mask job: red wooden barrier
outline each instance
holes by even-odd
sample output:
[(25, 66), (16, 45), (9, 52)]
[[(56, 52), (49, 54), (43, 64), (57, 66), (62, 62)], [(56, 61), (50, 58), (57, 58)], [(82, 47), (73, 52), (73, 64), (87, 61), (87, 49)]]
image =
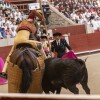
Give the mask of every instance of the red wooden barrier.
[[(69, 39), (71, 47), (72, 47), (75, 52), (75, 53), (88, 51), (93, 50), (100, 49), (100, 33), (94, 33), (90, 34), (84, 34), (70, 35)], [(5, 60), (11, 49), (11, 46), (6, 46), (8, 47), (0, 47), (0, 56)]]
[(8, 57), (8, 55), (10, 51), (12, 46), (8, 46), (4, 47), (0, 47), (0, 55), (3, 59), (5, 62), (7, 55)]
[(79, 35), (71, 35), (69, 39), (71, 39), (69, 41), (71, 46), (74, 50), (76, 52), (86, 51), (89, 50), (87, 38), (87, 35), (85, 34), (81, 34)]
[(62, 27), (60, 27), (52, 29), (53, 33), (58, 32), (63, 33), (61, 34), (71, 33), (69, 34), (74, 35), (86, 33), (85, 25), (76, 25), (76, 26)]
[(89, 34), (87, 35), (88, 39), (88, 43), (90, 51), (91, 50), (100, 49), (100, 34), (96, 33), (92, 34)]
[(69, 38), (71, 47), (73, 48), (75, 52), (81, 52), (93, 50), (100, 49), (100, 34), (96, 33), (91, 33), (93, 34), (85, 34), (71, 35)]

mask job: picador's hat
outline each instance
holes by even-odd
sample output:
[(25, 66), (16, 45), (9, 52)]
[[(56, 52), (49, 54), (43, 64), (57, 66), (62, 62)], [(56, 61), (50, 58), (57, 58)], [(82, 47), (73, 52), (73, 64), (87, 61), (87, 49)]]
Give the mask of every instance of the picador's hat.
[(61, 36), (62, 34), (58, 32), (57, 32), (52, 35), (54, 36)]

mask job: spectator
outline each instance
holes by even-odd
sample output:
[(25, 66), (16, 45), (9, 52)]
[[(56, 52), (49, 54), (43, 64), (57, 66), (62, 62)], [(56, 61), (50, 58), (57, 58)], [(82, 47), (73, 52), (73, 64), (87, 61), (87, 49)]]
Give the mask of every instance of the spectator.
[(16, 36), (16, 31), (13, 26), (12, 28), (11, 26), (11, 36), (12, 38)]
[(0, 2), (0, 33), (1, 31), (0, 35), (1, 33), (0, 37), (4, 37), (5, 39), (6, 35), (11, 35), (11, 37), (15, 37), (16, 35), (16, 31), (15, 33), (16, 30), (17, 25), (18, 27), (17, 23), (18, 25), (22, 20), (22, 12), (21, 14), (17, 8), (15, 10), (14, 6), (13, 6), (9, 3), (8, 3), (3, 0)]
[(19, 25), (21, 22), (20, 18), (17, 18), (16, 23), (16, 25)]
[(0, 31), (0, 39), (3, 39), (3, 37)]
[(48, 35), (45, 34), (41, 35), (41, 39), (40, 40), (42, 43), (43, 48), (46, 55), (48, 58), (49, 52), (50, 54), (49, 45), (47, 40), (47, 36)]
[(2, 28), (1, 36), (2, 34), (3, 38), (6, 38), (7, 36), (7, 32), (6, 34), (5, 28)]
[(8, 27), (6, 31), (6, 34), (11, 36), (12, 33), (11, 32), (10, 28)]
[(43, 34), (46, 34), (46, 31), (44, 26), (42, 25), (40, 25), (39, 30), (40, 34), (39, 32), (40, 36)]
[(0, 27), (0, 33), (2, 30), (2, 24)]
[[(97, 14), (100, 13), (100, 0), (54, 0), (50, 1), (55, 3), (51, 3), (54, 4), (55, 9), (56, 8), (61, 12), (68, 18), (69, 18), (73, 21), (79, 24), (86, 24), (90, 26), (91, 28), (91, 24), (89, 24), (88, 20), (91, 19), (91, 14), (93, 14), (94, 13), (96, 18), (97, 16), (98, 18)], [(97, 30), (97, 25), (96, 25), (94, 29), (94, 32), (96, 28)], [(96, 20), (96, 24), (98, 23)]]

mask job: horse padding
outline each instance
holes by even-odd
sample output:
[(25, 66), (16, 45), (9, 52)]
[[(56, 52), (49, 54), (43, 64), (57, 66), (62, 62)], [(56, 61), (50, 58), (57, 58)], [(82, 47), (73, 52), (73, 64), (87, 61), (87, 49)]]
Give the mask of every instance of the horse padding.
[[(8, 92), (11, 93), (19, 93), (20, 84), (22, 79), (22, 70), (16, 65), (13, 66), (13, 63), (9, 62), (8, 67), (8, 72), (7, 70), (8, 76)], [(43, 72), (44, 74), (44, 67), (45, 69), (44, 65), (44, 61), (41, 57), (39, 58), (38, 59), (40, 66), (40, 68), (36, 68), (38, 69), (32, 71), (32, 82), (29, 88), (27, 93), (42, 93), (43, 92), (41, 84), (42, 82)]]

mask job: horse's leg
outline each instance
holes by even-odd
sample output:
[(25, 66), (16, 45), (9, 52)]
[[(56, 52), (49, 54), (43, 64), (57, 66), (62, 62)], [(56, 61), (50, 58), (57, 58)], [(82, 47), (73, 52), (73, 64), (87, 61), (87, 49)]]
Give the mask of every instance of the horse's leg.
[(90, 94), (90, 90), (86, 82), (80, 82), (80, 84), (81, 84), (83, 89), (85, 90), (86, 94)]
[(79, 94), (79, 89), (75, 86), (77, 85), (74, 85), (67, 88), (71, 91), (71, 92), (75, 94)]

